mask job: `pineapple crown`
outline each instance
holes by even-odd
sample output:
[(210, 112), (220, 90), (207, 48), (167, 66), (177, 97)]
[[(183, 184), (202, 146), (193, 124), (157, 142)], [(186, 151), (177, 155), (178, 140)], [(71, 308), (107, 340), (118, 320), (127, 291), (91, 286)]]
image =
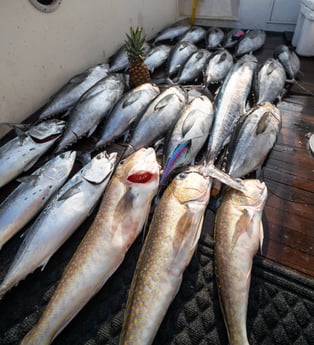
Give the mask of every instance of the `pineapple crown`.
[(128, 56), (129, 59), (131, 63), (141, 63), (145, 58), (145, 47), (144, 49), (145, 38), (143, 33), (143, 29), (142, 27), (138, 27), (135, 29), (131, 27), (130, 28), (130, 34), (126, 33), (126, 37), (125, 43)]

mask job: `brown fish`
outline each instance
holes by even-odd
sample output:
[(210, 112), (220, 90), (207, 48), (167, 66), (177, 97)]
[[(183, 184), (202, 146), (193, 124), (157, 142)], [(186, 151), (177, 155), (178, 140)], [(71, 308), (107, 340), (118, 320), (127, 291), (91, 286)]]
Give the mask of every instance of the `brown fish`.
[(142, 229), (144, 225), (150, 209), (150, 203), (158, 188), (160, 167), (157, 162), (155, 152), (152, 148), (137, 150), (127, 158), (119, 163), (111, 180), (108, 185), (94, 221), (66, 268), (56, 289), (51, 299), (37, 324), (25, 337), (22, 341), (21, 345), (30, 344), (46, 345), (50, 343), (100, 289), (119, 266), (123, 260), (127, 251)]
[(242, 181), (245, 187), (245, 191), (241, 192), (233, 189), (227, 189), (223, 197), (222, 202), (217, 212), (215, 223), (215, 268), (219, 297), (229, 340), (229, 345), (248, 345), (246, 325), (247, 309), (251, 275), (251, 271), (253, 258), (257, 251), (263, 240), (263, 230), (261, 218), (263, 210), (267, 197), (267, 189), (265, 183), (258, 180), (250, 179)]
[(120, 341), (120, 345), (131, 344), (145, 345), (152, 343), (170, 304), (176, 295), (181, 284), (183, 272), (189, 263), (197, 245), (203, 222), (203, 216), (209, 199), (211, 179), (200, 174), (196, 168), (190, 168), (184, 172), (178, 174), (164, 192), (154, 212), (148, 233), (138, 261), (129, 294)]

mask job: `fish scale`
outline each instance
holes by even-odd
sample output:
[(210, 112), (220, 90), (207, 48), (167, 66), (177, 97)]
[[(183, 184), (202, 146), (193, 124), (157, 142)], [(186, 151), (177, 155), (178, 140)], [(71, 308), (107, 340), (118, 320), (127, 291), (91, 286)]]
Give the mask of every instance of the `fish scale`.
[(159, 171), (160, 167), (157, 162), (155, 151), (151, 148), (138, 150), (127, 158), (119, 162), (106, 190), (94, 220), (66, 268), (55, 291), (36, 326), (26, 335), (21, 344), (31, 344), (46, 345), (50, 343), (83, 307), (99, 290), (122, 262), (127, 251), (142, 229), (148, 216), (151, 201), (157, 191), (159, 180)]
[(225, 193), (216, 214), (214, 234), (215, 238), (215, 272), (220, 303), (222, 310), (227, 331), (230, 345), (249, 345), (247, 337), (246, 322), (249, 291), (250, 286), (251, 270), (254, 256), (262, 244), (263, 239), (262, 214), (267, 197), (267, 188), (264, 182), (252, 179), (248, 179), (243, 181), (245, 189), (243, 193), (229, 188)]
[(205, 209), (209, 200), (211, 179), (202, 176), (196, 168), (190, 168), (176, 176), (164, 192), (160, 201), (155, 209), (148, 233), (139, 258), (133, 278), (128, 298), (119, 345), (146, 345), (151, 344), (167, 311), (181, 284), (183, 273), (190, 261), (196, 247), (201, 231)]

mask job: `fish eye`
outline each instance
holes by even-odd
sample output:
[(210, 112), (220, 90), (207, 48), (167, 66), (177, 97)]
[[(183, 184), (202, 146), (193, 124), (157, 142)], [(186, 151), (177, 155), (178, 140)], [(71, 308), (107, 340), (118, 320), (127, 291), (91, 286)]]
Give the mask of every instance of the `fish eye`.
[(185, 179), (187, 177), (187, 173), (181, 172), (183, 173), (181, 173), (176, 177), (179, 179)]
[(121, 160), (119, 163), (119, 165), (123, 165), (125, 162), (125, 160)]

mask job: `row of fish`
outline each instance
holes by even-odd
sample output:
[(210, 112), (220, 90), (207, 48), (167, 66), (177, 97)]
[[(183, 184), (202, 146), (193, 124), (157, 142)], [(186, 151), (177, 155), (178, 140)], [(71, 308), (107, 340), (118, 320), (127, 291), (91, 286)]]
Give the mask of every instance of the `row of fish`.
[[(91, 135), (102, 121), (106, 120), (96, 146), (99, 150), (124, 134), (133, 126), (121, 161), (117, 162), (117, 155), (102, 152), (61, 187), (68, 178), (75, 159), (76, 151), (65, 151), (49, 161), (21, 182), (20, 186), (1, 204), (2, 219), (6, 220), (8, 213), (13, 215), (10, 224), (4, 224), (2, 228), (14, 228), (3, 232), (2, 245), (34, 217), (34, 213), (17, 225), (21, 214), (29, 213), (22, 210), (24, 197), (41, 212), (29, 229), (12, 265), (0, 287), (0, 296), (5, 293), (39, 266), (44, 266), (53, 254), (91, 212), (102, 196), (102, 200), (92, 224), (65, 270), (55, 292), (36, 326), (26, 336), (21, 344), (49, 344), (97, 292), (120, 265), (127, 251), (148, 221), (152, 201), (158, 190), (161, 171), (154, 149), (144, 149), (153, 145), (161, 138), (166, 138), (164, 149), (162, 182), (169, 178), (175, 169), (184, 169), (171, 179), (154, 210), (130, 289), (121, 335), (120, 344), (151, 344), (164, 316), (180, 285), (185, 267), (189, 264), (200, 235), (214, 177), (220, 177), (234, 188), (226, 190), (217, 213), (215, 231), (216, 276), (219, 283), (219, 294), (231, 345), (237, 338), (247, 345), (246, 326), (246, 312), (252, 259), (262, 241), (261, 215), (267, 196), (267, 186), (257, 180), (235, 180), (230, 177), (243, 177), (261, 166), (275, 142), (281, 125), (280, 113), (272, 103), (281, 93), (270, 89), (278, 82), (277, 66), (282, 49), (277, 49), (277, 59), (270, 59), (258, 73), (258, 78), (254, 79), (258, 61), (251, 56), (246, 56), (231, 66), (213, 103), (206, 95), (196, 92), (196, 96), (179, 86), (169, 85), (164, 88), (149, 83), (128, 91), (125, 75), (113, 72), (107, 64), (94, 67), (106, 73), (94, 84), (93, 68), (65, 85), (38, 114), (41, 122), (15, 137), (0, 154), (5, 171), (2, 186), (29, 169), (59, 140), (57, 151), (62, 151), (86, 135)], [(214, 169), (220, 153), (228, 145), (227, 176)], [(247, 101), (252, 84), (258, 89), (258, 99), (254, 107), (247, 109)], [(16, 167), (9, 159), (17, 151), (21, 151), (20, 165)], [(52, 115), (67, 112), (68, 120), (47, 120)], [(195, 165), (195, 159), (205, 144), (205, 154), (201, 165)], [(52, 104), (56, 107), (47, 115)], [(226, 60), (225, 56), (219, 58), (221, 63)], [(162, 39), (155, 38), (155, 46)], [(188, 41), (185, 37), (180, 44)]]

